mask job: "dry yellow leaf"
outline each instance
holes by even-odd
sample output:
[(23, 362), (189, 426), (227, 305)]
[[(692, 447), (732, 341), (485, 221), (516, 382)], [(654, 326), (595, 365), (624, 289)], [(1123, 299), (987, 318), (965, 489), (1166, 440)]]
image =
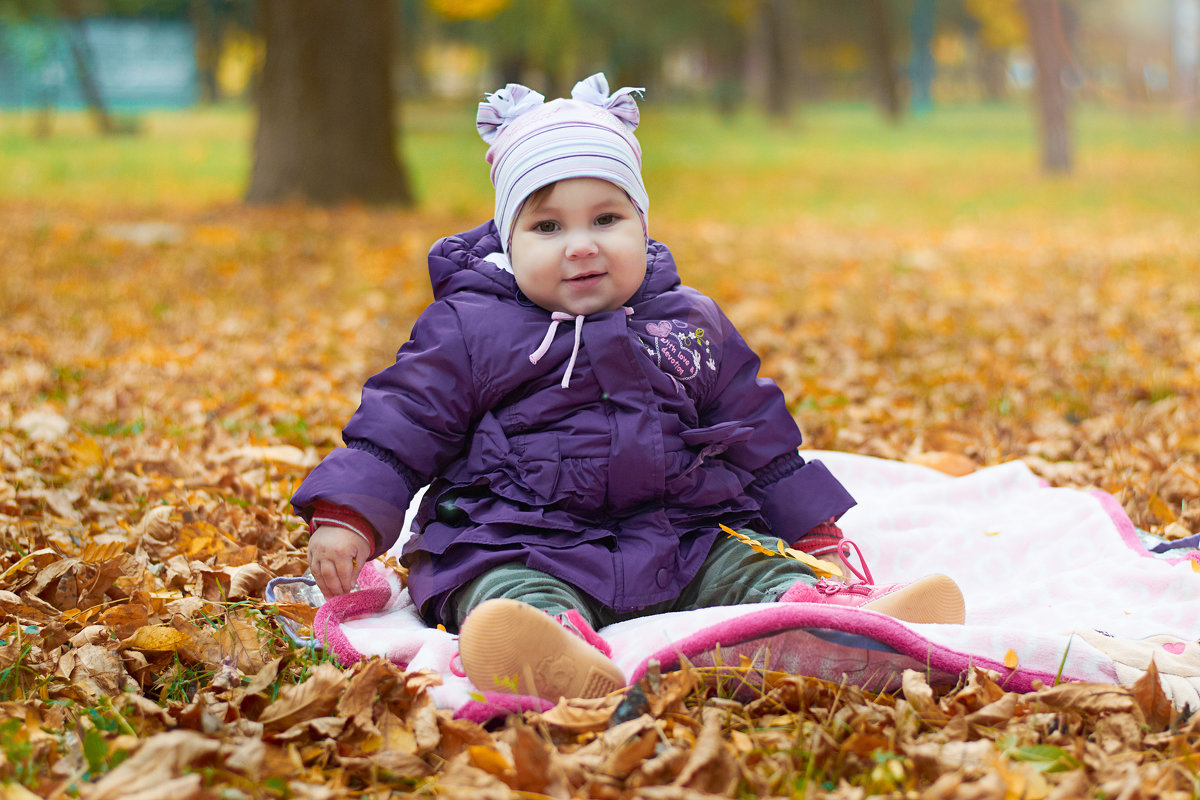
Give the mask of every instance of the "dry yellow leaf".
[(1004, 658), (1004, 663), (1007, 668), (1011, 670), (1016, 669), (1019, 663), (1019, 659), (1014, 650), (1010, 649), (1006, 651)]
[(756, 552), (770, 556), (780, 556), (803, 563), (815, 572), (818, 577), (845, 577), (839, 566), (831, 562), (819, 559), (807, 553), (789, 547), (781, 540), (777, 540), (776, 550), (769, 549), (756, 540), (740, 532), (722, 524), (718, 526), (722, 531), (750, 547)]
[(151, 652), (168, 652), (176, 650), (184, 640), (183, 634), (172, 626), (166, 625), (147, 625), (138, 629), (128, 638), (121, 642), (122, 648)]
[(104, 460), (104, 454), (102, 448), (95, 438), (89, 436), (74, 440), (68, 446), (74, 458), (79, 465), (85, 467), (93, 467), (101, 465)]
[(978, 468), (975, 462), (968, 457), (957, 453), (942, 451), (926, 451), (909, 457), (905, 460), (909, 463), (931, 468), (948, 475), (959, 477), (972, 473)]
[(740, 754), (744, 755), (749, 753), (756, 748), (750, 736), (744, 732), (736, 729), (730, 731), (730, 739), (733, 746)]
[(61, 559), (61, 555), (51, 548), (42, 548), (26, 555), (11, 566), (0, 577), (0, 582), (6, 581), (13, 575), (31, 565), (39, 569)]
[(756, 540), (723, 524), (718, 525), (722, 531), (740, 541), (750, 547), (757, 552), (767, 555), (775, 555), (775, 552), (765, 547)]
[(805, 564), (816, 573), (818, 577), (845, 577), (841, 567), (835, 563), (817, 558), (807, 553), (791, 548), (784, 548), (781, 553), (787, 557)]
[(0, 800), (39, 800), (40, 796), (35, 794), (23, 785), (16, 782), (0, 784)]
[(114, 631), (118, 637), (123, 639), (132, 636), (148, 624), (148, 611), (144, 605), (137, 603), (126, 603), (106, 609), (97, 618), (98, 623), (105, 625)]
[(110, 561), (118, 556), (126, 548), (126, 543), (118, 540), (110, 540), (102, 543), (91, 541), (87, 544), (79, 558), (84, 563), (98, 564)]
[(513, 769), (508, 761), (494, 748), (484, 745), (469, 745), (468, 749), (470, 761), (472, 765), (493, 775), (500, 776)]
[(1168, 503), (1161, 497), (1157, 493), (1149, 499), (1148, 504), (1149, 509), (1162, 525), (1168, 525), (1177, 521), (1178, 517)]
[(228, 541), (213, 524), (203, 521), (197, 521), (181, 528), (178, 534), (180, 550), (191, 559), (199, 555), (208, 555), (221, 552), (228, 546)]

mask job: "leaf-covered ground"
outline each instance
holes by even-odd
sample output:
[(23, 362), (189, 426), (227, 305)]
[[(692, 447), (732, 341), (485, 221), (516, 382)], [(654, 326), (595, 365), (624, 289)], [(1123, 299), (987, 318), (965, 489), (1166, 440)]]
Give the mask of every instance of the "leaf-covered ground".
[[(286, 502), (308, 469), (334, 445), (366, 376), (388, 363), (429, 296), (423, 255), (434, 238), (478, 221), (449, 209), (427, 211), (251, 209), (228, 203), (106, 202), (0, 201), (0, 538), (0, 798), (384, 797), (393, 792), (456, 797), (1089, 797), (1195, 797), (1200, 794), (1200, 722), (1171, 710), (1152, 680), (1132, 688), (1072, 684), (1016, 696), (976, 671), (947, 693), (907, 673), (902, 692), (881, 696), (797, 676), (752, 673), (738, 666), (658, 675), (631, 698), (571, 704), (483, 729), (434, 709), (425, 689), (437, 676), (405, 674), (378, 660), (343, 671), (283, 637), (277, 614), (307, 619), (304, 607), (269, 608), (259, 598), (269, 577), (303, 573), (305, 533)], [(717, 296), (782, 386), (811, 446), (917, 461), (954, 473), (1019, 458), (1055, 485), (1100, 487), (1116, 495), (1137, 526), (1173, 539), (1200, 531), (1200, 256), (1194, 198), (1185, 214), (1122, 215), (1111, 202), (1092, 217), (926, 223), (853, 222), (798, 213), (785, 223), (740, 224), (716, 214), (652, 218), (655, 235), (672, 245), (688, 281)]]

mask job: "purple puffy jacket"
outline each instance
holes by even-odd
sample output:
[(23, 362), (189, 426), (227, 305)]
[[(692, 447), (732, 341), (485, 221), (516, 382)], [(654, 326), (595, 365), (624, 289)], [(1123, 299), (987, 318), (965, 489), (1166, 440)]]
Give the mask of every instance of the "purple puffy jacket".
[[(496, 228), (490, 223), (437, 242), (428, 257), (435, 301), (421, 314), (394, 364), (366, 381), (360, 406), (343, 431), (347, 447), (335, 449), (308, 475), (291, 502), (307, 520), (317, 499), (352, 509), (370, 521), (381, 538), (378, 554), (396, 543), (407, 507), (420, 486), (430, 484), (416, 516), (417, 530), (403, 549), (411, 596), (429, 620), (441, 620), (445, 600), (459, 587), (493, 566), (518, 561), (565, 580), (616, 611), (630, 611), (676, 597), (696, 573), (718, 533), (718, 523), (769, 531), (791, 543), (818, 523), (842, 515), (855, 501), (819, 461), (806, 463), (796, 452), (802, 438), (775, 382), (757, 376), (759, 360), (711, 299), (682, 284), (667, 246), (650, 242), (646, 279), (624, 309), (587, 316), (577, 328), (573, 319), (559, 325), (518, 291), (514, 277), (483, 258), (499, 250)], [(554, 326), (548, 349), (535, 365), (530, 358)]]

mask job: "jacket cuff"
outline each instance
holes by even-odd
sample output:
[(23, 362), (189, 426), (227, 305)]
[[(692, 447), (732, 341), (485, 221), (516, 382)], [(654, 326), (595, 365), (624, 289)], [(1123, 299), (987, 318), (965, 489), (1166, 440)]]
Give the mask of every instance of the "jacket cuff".
[[(857, 503), (845, 488), (820, 461), (803, 462), (801, 458), (801, 465), (773, 481), (759, 486), (762, 493), (761, 508), (762, 514), (772, 533), (791, 544), (822, 523), (839, 518)], [(770, 469), (779, 459), (775, 460), (765, 468)]]
[(355, 448), (346, 447), (333, 450), (309, 473), (291, 500), (295, 512), (307, 522), (312, 521), (317, 501), (350, 509), (367, 520), (379, 539), (371, 557), (376, 557), (392, 547), (401, 534), (409, 506), (420, 485), (411, 485), (407, 477), (371, 453)]
[(363, 516), (350, 508), (337, 505), (319, 499), (314, 502), (312, 516), (309, 522), (310, 534), (321, 526), (330, 526), (339, 527), (354, 532), (363, 538), (369, 545), (373, 553), (378, 549), (379, 541), (378, 535), (369, 521)]
[(755, 479), (751, 488), (763, 492), (768, 491), (770, 486), (805, 466), (806, 462), (796, 451), (791, 451), (775, 458), (767, 464), (754, 472)]

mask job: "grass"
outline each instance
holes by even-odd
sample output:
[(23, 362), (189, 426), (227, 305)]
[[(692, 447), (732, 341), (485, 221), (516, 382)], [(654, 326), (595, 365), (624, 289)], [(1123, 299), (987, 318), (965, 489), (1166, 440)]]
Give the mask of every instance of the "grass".
[[(836, 226), (1024, 225), (1052, 215), (1065, 224), (1099, 221), (1105, 227), (1153, 224), (1166, 216), (1194, 226), (1200, 219), (1200, 127), (1189, 126), (1166, 110), (1147, 112), (1095, 107), (1081, 107), (1075, 117), (1077, 171), (1068, 179), (1045, 179), (1038, 176), (1034, 118), (1025, 104), (949, 107), (889, 127), (871, 107), (856, 105), (822, 105), (803, 109), (788, 123), (774, 124), (748, 112), (723, 121), (704, 108), (656, 107), (647, 100), (640, 135), (645, 153), (645, 173), (656, 219), (712, 221), (743, 226), (780, 225), (805, 217)], [(95, 134), (83, 113), (59, 114), (51, 139), (34, 140), (32, 113), (0, 113), (0, 200), (36, 199), (56, 205), (105, 201), (146, 211), (165, 206), (202, 206), (239, 201), (249, 175), (254, 123), (250, 110), (227, 106), (180, 112), (146, 112), (141, 135), (103, 139)], [(472, 219), (490, 214), (490, 188), (483, 159), (484, 147), (474, 132), (471, 102), (452, 104), (412, 103), (403, 108), (403, 152), (424, 212)]]

